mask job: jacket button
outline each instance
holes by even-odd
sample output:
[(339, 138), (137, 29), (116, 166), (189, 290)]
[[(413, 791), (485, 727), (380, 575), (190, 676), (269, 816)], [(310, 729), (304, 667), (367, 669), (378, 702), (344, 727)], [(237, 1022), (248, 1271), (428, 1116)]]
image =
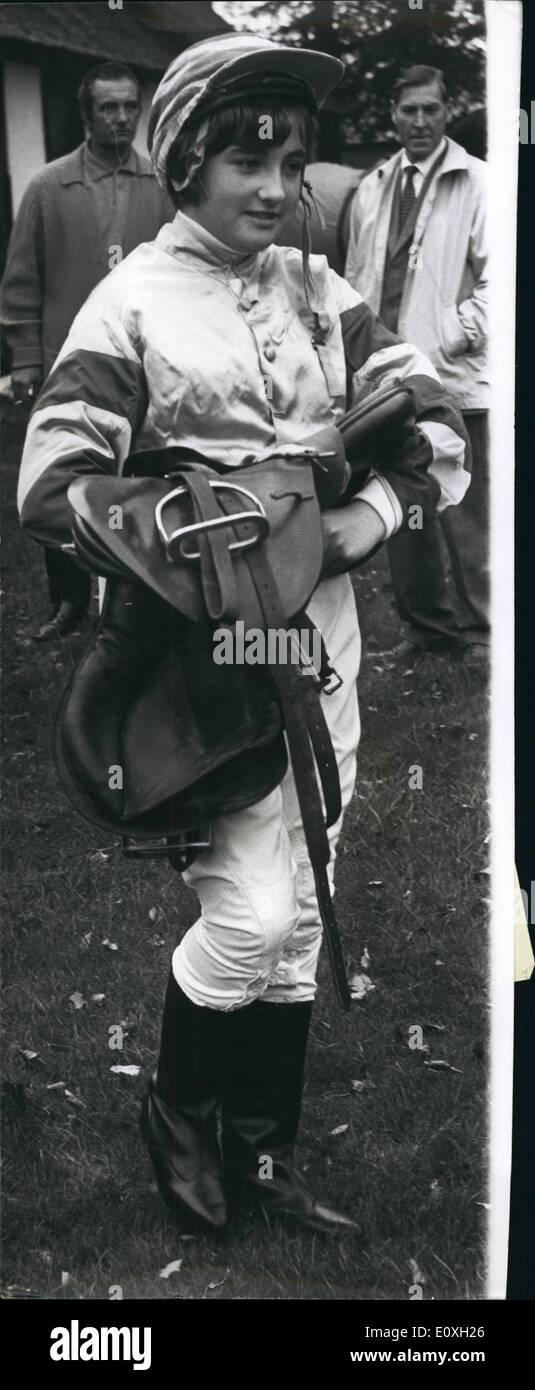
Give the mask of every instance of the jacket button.
[(270, 362), (274, 361), (276, 357), (276, 351), (274, 347), (269, 345), (264, 348), (264, 355), (266, 360)]

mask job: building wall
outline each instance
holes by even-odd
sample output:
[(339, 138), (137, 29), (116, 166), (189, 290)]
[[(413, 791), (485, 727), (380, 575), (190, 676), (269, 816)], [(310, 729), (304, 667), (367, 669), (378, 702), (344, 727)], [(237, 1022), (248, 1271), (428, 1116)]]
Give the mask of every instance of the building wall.
[(8, 62), (4, 65), (4, 97), (6, 129), (7, 163), (11, 186), (12, 211), (15, 216), (24, 192), (31, 178), (36, 174), (46, 161), (44, 126), (39, 67)]

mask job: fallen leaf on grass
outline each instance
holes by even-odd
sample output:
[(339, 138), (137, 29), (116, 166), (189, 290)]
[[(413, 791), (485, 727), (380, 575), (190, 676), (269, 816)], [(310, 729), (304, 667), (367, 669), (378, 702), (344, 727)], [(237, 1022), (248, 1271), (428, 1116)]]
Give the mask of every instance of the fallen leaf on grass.
[(151, 922), (155, 922), (162, 919), (164, 914), (159, 906), (154, 906), (149, 909), (148, 915)]
[(347, 1131), (349, 1127), (349, 1123), (345, 1123), (338, 1126), (331, 1130), (330, 1135), (337, 1136)]
[(69, 998), (69, 1000), (77, 1011), (85, 1006), (86, 1002), (83, 996), (80, 991), (75, 991)]
[(355, 1094), (359, 1094), (364, 1090), (366, 1086), (366, 1082), (361, 1080), (352, 1080), (350, 1084), (351, 1086), (351, 1091)]
[(103, 1002), (106, 997), (104, 993), (96, 993), (91, 996), (91, 1001), (99, 1004)]
[(182, 1259), (177, 1259), (167, 1264), (163, 1269), (159, 1271), (159, 1277), (163, 1279), (169, 1278), (172, 1274), (180, 1272), (183, 1261)]
[(141, 1068), (140, 1065), (130, 1064), (132, 1065), (115, 1065), (110, 1067), (111, 1072), (123, 1074), (131, 1076), (139, 1076)]
[(351, 977), (349, 983), (352, 998), (358, 1000), (363, 999), (367, 993), (375, 989), (375, 985), (366, 974), (356, 974)]
[(46, 1087), (47, 1090), (60, 1089), (65, 1090), (65, 1084), (63, 1081), (59, 1081), (55, 1083), (48, 1083)]
[(77, 1096), (72, 1092), (69, 1089), (65, 1088), (64, 1093), (65, 1097), (69, 1102), (71, 1104), (79, 1107), (86, 1108), (85, 1103)]
[(118, 944), (111, 942), (107, 937), (101, 942), (102, 946), (106, 947), (112, 951), (118, 951)]
[(370, 967), (370, 957), (368, 952), (367, 947), (364, 947), (363, 953), (360, 960), (360, 964), (363, 969), (366, 970)]
[(89, 931), (81, 937), (80, 945), (83, 949), (87, 949), (89, 946), (92, 938), (93, 932)]
[(415, 1260), (412, 1259), (408, 1261), (411, 1273), (414, 1284), (426, 1284), (426, 1279)]
[(37, 1052), (30, 1049), (22, 1048), (17, 1048), (20, 1053), (26, 1060), (31, 1061), (37, 1059), (39, 1055)]
[(424, 1061), (424, 1066), (439, 1070), (449, 1070), (460, 1074), (464, 1074), (461, 1070), (450, 1064), (445, 1059), (433, 1059)]
[(99, 864), (104, 864), (108, 862), (110, 858), (110, 852), (100, 849), (89, 856), (90, 863)]

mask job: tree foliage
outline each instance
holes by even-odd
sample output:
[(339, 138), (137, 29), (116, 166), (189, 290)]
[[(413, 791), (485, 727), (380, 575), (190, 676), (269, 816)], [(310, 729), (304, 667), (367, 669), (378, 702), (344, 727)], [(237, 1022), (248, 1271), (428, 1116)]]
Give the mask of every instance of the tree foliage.
[(393, 135), (390, 117), (392, 86), (401, 69), (419, 62), (442, 68), (450, 96), (452, 118), (485, 103), (485, 26), (482, 0), (419, 0), (423, 8), (413, 8), (410, 0), (309, 0), (280, 3), (276, 0), (247, 0), (243, 3), (213, 3), (213, 9), (235, 29), (302, 46), (323, 49), (343, 59), (347, 73), (328, 106), (344, 119), (349, 134), (363, 141), (387, 139)]

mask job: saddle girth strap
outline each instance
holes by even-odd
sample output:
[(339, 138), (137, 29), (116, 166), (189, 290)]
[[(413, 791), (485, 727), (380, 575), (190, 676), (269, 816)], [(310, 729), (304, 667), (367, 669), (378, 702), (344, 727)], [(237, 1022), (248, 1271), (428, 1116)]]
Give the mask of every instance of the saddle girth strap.
[[(304, 675), (300, 667), (289, 662), (270, 665), (270, 671), (279, 694), (306, 843), (313, 871), (320, 914), (327, 942), (334, 984), (340, 1005), (346, 1012), (350, 1009), (351, 997), (345, 970), (342, 947), (332, 903), (327, 867), (330, 857), (330, 849), (316, 775), (316, 761), (324, 798), (328, 825), (333, 824), (342, 812), (338, 769), (330, 736), (317, 691), (310, 676)], [(247, 561), (263, 611), (266, 627), (278, 628), (286, 626), (275, 579), (261, 547), (248, 553)]]
[[(226, 537), (222, 531), (214, 529), (196, 535), (200, 556), (200, 569), (203, 595), (208, 615), (214, 622), (222, 619), (232, 623), (239, 615), (239, 602), (234, 568)], [(191, 499), (196, 520), (218, 520), (221, 516), (221, 509), (206, 477), (201, 470), (193, 470), (184, 477)]]

